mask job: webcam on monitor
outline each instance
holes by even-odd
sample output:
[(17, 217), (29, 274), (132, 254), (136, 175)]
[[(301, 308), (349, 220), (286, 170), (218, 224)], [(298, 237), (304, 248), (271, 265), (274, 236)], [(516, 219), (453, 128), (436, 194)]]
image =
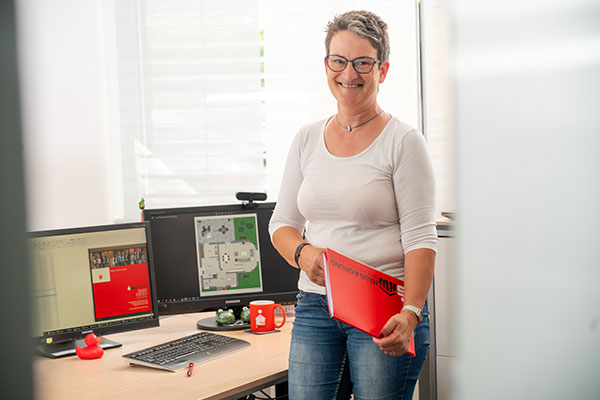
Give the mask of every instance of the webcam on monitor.
[(236, 196), (237, 199), (242, 201), (244, 206), (254, 206), (253, 202), (256, 201), (264, 201), (268, 198), (266, 193), (258, 192), (238, 192), (237, 191)]

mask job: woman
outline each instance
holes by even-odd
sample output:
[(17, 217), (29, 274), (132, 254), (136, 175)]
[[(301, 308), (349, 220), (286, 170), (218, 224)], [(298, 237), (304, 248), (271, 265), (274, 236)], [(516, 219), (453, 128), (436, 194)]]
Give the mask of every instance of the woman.
[[(378, 16), (366, 11), (351, 11), (335, 17), (327, 26), (325, 69), (330, 90), (337, 102), (337, 115), (303, 127), (293, 141), (287, 160), (279, 197), (269, 228), (274, 246), (291, 265), (300, 268), (299, 293), (289, 359), (289, 399), (322, 399), (349, 398), (352, 392), (356, 400), (368, 398), (387, 399), (410, 399), (428, 350), (429, 328), (425, 302), (432, 279), (437, 241), (434, 200), (435, 185), (431, 164), (422, 135), (383, 110), (377, 103), (378, 87), (384, 82), (390, 66), (387, 26)], [(405, 307), (385, 324), (380, 340), (330, 318), (326, 300), (321, 252), (328, 247), (405, 281)], [(415, 334), (416, 357), (405, 355), (413, 330)]]

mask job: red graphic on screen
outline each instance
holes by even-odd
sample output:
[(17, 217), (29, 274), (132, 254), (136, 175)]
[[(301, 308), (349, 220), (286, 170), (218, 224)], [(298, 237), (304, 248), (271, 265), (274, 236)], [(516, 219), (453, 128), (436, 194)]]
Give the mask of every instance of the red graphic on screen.
[(93, 283), (95, 313), (96, 319), (100, 319), (143, 312), (152, 310), (151, 309), (148, 269), (147, 263), (110, 268), (110, 281), (97, 283)]
[(96, 320), (100, 320), (114, 317), (131, 315), (151, 311), (152, 307), (150, 296), (150, 284), (147, 260), (145, 247), (133, 247), (124, 249), (115, 249), (90, 251), (90, 257), (92, 276), (92, 284), (94, 300), (95, 316)]

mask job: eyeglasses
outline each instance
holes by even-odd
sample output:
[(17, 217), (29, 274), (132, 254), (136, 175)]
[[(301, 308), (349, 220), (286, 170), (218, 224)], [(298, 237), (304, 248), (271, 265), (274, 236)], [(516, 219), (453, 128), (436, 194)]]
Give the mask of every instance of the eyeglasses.
[(371, 57), (360, 57), (350, 60), (342, 56), (338, 55), (329, 55), (325, 58), (328, 68), (335, 72), (339, 72), (343, 71), (347, 67), (348, 63), (352, 63), (353, 67), (357, 73), (362, 74), (370, 73), (376, 63), (380, 65), (381, 61)]

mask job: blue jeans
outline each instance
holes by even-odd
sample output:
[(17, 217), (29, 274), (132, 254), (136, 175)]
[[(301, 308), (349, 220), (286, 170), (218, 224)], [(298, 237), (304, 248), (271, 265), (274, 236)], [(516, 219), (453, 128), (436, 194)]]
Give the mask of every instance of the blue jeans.
[(427, 307), (424, 307), (424, 319), (414, 330), (416, 357), (405, 355), (394, 357), (385, 354), (374, 344), (371, 336), (331, 318), (329, 314), (326, 296), (301, 291), (298, 295), (289, 359), (289, 400), (309, 399), (314, 400), (349, 399), (352, 392), (355, 400), (378, 399), (397, 399), (410, 400), (429, 348), (429, 327)]

